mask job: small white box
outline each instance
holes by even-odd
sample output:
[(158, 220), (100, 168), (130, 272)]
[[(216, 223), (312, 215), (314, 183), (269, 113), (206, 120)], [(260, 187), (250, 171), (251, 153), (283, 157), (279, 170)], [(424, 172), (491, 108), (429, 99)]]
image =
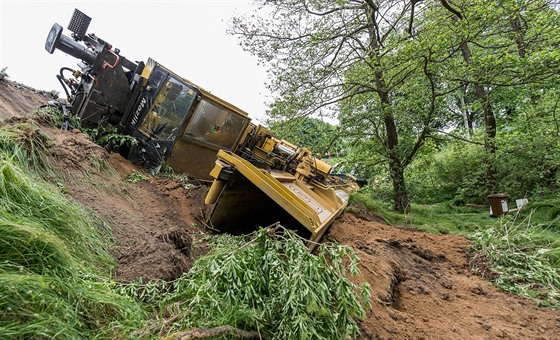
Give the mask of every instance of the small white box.
[(528, 199), (526, 198), (522, 198), (524, 199), (517, 199), (516, 201), (516, 205), (518, 209), (520, 209), (527, 205), (528, 203)]

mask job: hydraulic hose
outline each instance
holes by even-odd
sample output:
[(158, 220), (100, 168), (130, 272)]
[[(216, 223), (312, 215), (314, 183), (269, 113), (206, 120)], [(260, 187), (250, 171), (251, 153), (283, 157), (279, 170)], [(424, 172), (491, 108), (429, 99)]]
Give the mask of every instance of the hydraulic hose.
[(66, 71), (74, 72), (74, 70), (68, 67), (62, 67), (59, 72), (59, 75), (56, 76), (59, 81), (61, 84), (66, 94), (67, 98), (70, 98), (70, 94), (68, 90), (68, 87), (65, 81), (67, 80), (64, 76), (63, 72)]

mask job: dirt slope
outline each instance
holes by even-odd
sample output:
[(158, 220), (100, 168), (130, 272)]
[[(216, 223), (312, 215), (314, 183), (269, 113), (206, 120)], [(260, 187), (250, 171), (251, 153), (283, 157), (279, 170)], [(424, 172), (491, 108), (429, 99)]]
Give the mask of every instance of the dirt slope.
[(362, 324), (364, 338), (420, 339), (560, 339), (560, 311), (537, 307), (533, 302), (503, 293), (480, 277), (472, 273), (469, 263), (469, 243), (465, 238), (451, 235), (434, 235), (417, 231), (388, 226), (375, 221), (369, 221), (345, 212), (330, 229), (329, 236), (354, 248), (361, 259), (361, 271), (364, 277), (372, 286), (373, 310)]
[[(197, 219), (202, 209), (206, 187), (193, 185), (187, 191), (181, 183), (169, 179), (150, 176), (146, 174), (147, 179), (134, 183), (128, 183), (127, 178), (132, 174), (143, 170), (117, 154), (110, 154), (100, 147), (90, 141), (87, 135), (76, 130), (67, 132), (45, 127), (45, 131), (53, 138), (54, 147), (50, 149), (60, 165), (58, 171), (63, 174), (67, 191), (72, 198), (95, 212), (111, 223), (115, 231), (115, 236), (120, 246), (116, 252), (119, 265), (116, 277), (122, 281), (131, 281), (141, 278), (145, 280), (154, 279), (173, 280), (189, 269), (192, 262), (193, 238), (195, 242), (201, 228)], [(100, 162), (91, 160), (104, 160), (109, 164), (110, 170), (99, 166)]]
[(43, 91), (34, 89), (21, 84), (4, 79), (5, 80), (0, 80), (0, 117), (10, 117), (28, 113), (36, 109), (41, 105), (46, 104), (49, 100), (53, 100), (53, 96), (51, 92)]
[[(470, 270), (468, 248), (470, 243), (462, 237), (447, 235), (436, 235), (384, 225), (372, 215), (364, 212), (359, 214), (344, 213), (335, 223), (327, 236), (353, 247), (360, 257), (362, 276), (372, 287), (373, 309), (361, 324), (362, 338), (370, 339), (560, 339), (560, 311), (538, 307), (530, 301), (502, 293)], [(168, 179), (155, 178), (131, 184), (125, 180), (131, 173), (140, 169), (118, 155), (108, 153), (88, 140), (86, 135), (78, 131), (67, 132), (43, 127), (53, 140), (50, 150), (55, 157), (69, 196), (111, 222), (115, 227), (118, 246), (114, 251), (119, 263), (116, 276), (119, 280), (128, 281), (140, 278), (171, 280), (189, 268), (199, 249), (197, 241), (203, 232), (199, 219), (207, 186), (196, 185), (186, 190), (182, 184)], [(0, 117), (8, 117), (28, 112), (48, 100), (48, 96), (16, 84), (0, 80)], [(116, 170), (108, 173), (99, 160), (104, 160)]]

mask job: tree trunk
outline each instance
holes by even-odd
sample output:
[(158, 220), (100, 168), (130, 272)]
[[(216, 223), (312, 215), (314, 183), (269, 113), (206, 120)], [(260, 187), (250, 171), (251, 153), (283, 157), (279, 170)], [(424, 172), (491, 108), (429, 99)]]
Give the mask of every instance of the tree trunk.
[(526, 28), (521, 18), (521, 14), (518, 10), (513, 13), (513, 15), (510, 19), (510, 24), (512, 28), (514, 35), (514, 39), (518, 50), (518, 54), (521, 58), (525, 58), (526, 54), (527, 44), (525, 40)]
[[(384, 121), (387, 137), (386, 143), (387, 151), (386, 151), (391, 179), (393, 184), (394, 205), (395, 211), (404, 212), (410, 209), (410, 205), (407, 193), (402, 162), (397, 152), (398, 142), (398, 132), (395, 121), (390, 109), (391, 99), (386, 91), (379, 92), (380, 101), (389, 109), (384, 114)], [(376, 74), (376, 80), (379, 86), (383, 86), (379, 71)]]
[(460, 102), (459, 104), (461, 112), (463, 116), (463, 120), (464, 124), (465, 132), (467, 134), (467, 138), (469, 141), (472, 140), (473, 129), (472, 120), (470, 114), (467, 109), (465, 101), (465, 97), (467, 93), (467, 90), (465, 85), (464, 87), (464, 91), (465, 92), (460, 95)]
[(390, 174), (393, 186), (394, 210), (401, 212), (407, 212), (410, 208), (410, 203), (408, 197), (406, 188), (406, 184), (404, 176), (404, 170), (400, 163), (398, 157), (393, 157), (391, 152), (388, 156), (389, 160), (389, 166)]
[(410, 206), (406, 189), (404, 174), (404, 168), (397, 149), (398, 145), (398, 132), (395, 120), (391, 110), (392, 102), (384, 80), (384, 73), (381, 66), (379, 49), (380, 45), (376, 29), (375, 14), (377, 7), (373, 1), (366, 0), (366, 11), (368, 15), (369, 43), (369, 55), (373, 64), (375, 85), (380, 101), (385, 109), (383, 118), (386, 132), (386, 140), (384, 141), (390, 174), (393, 185), (394, 195), (394, 207), (396, 211), (403, 212), (409, 210)]
[[(496, 134), (496, 123), (495, 116), (489, 101), (489, 96), (486, 90), (482, 84), (475, 80), (473, 83), (475, 87), (475, 91), (482, 106), (485, 125), (486, 138), (485, 139), (485, 157), (486, 173), (487, 195), (495, 192), (497, 184), (495, 160), (496, 146), (495, 140)], [(460, 46), (463, 57), (467, 66), (472, 66), (472, 55), (466, 42), (462, 42)]]

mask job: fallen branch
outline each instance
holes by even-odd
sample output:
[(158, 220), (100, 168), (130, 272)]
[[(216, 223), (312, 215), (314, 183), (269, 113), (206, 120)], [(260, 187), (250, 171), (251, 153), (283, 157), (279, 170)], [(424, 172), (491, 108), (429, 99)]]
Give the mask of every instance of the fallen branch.
[(484, 205), (469, 203), (467, 203), (466, 206), (469, 207), (481, 208), (485, 208), (485, 206)]
[(172, 339), (177, 340), (202, 339), (216, 336), (227, 335), (233, 335), (243, 339), (253, 339), (260, 338), (258, 332), (252, 331), (247, 331), (227, 325), (208, 329), (204, 328), (199, 328), (193, 329), (176, 334)]

